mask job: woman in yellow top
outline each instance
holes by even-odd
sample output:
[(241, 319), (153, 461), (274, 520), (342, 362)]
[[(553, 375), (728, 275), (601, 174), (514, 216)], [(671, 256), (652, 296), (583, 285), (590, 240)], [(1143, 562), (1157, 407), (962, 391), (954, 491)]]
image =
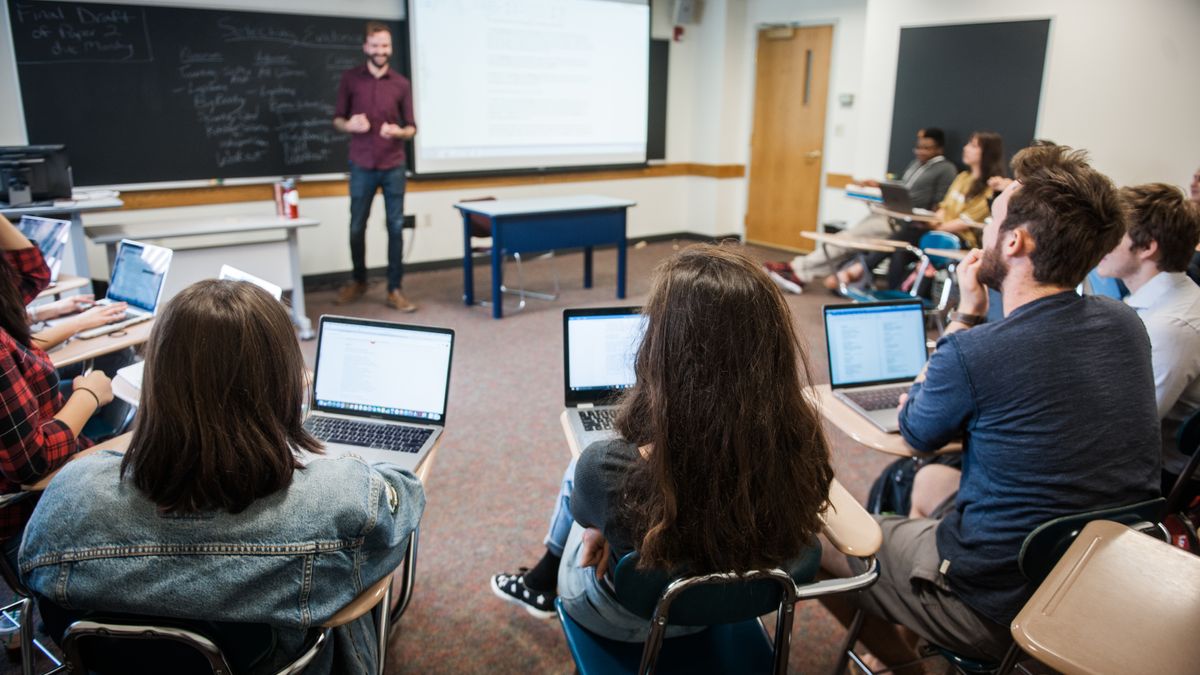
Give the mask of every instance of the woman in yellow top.
[[(931, 229), (950, 232), (960, 237), (969, 249), (979, 245), (979, 230), (966, 223), (968, 219), (980, 224), (988, 217), (993, 190), (987, 185), (990, 178), (1005, 175), (1003, 143), (1000, 134), (983, 131), (973, 133), (969, 141), (963, 148), (962, 161), (969, 169), (958, 174), (947, 191), (935, 215), (937, 220), (933, 223), (913, 221), (906, 222), (891, 238), (917, 245), (921, 237)], [(888, 287), (894, 289), (900, 287), (909, 274), (908, 265), (917, 259), (907, 250), (899, 249), (890, 254), (874, 254), (866, 258), (866, 266), (875, 267), (886, 255), (891, 255), (888, 273)], [(861, 278), (865, 272), (864, 264), (856, 261), (840, 271), (826, 283), (829, 288), (837, 288), (839, 282), (850, 283)]]

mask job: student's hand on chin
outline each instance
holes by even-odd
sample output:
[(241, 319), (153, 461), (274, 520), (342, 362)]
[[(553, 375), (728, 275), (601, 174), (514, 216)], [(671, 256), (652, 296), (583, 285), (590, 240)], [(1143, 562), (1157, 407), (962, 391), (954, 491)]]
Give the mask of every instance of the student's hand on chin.
[(983, 252), (979, 249), (972, 249), (962, 261), (957, 265), (957, 274), (960, 296), (958, 310), (970, 314), (986, 314), (988, 307), (988, 297), (987, 288), (980, 283), (978, 279), (979, 269), (982, 263)]

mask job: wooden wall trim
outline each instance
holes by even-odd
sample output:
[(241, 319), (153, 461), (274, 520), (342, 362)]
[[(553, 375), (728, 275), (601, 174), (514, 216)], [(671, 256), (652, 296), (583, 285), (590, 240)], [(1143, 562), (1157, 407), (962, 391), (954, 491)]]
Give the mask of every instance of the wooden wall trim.
[[(739, 178), (745, 176), (745, 166), (740, 164), (727, 164), (674, 163), (627, 169), (592, 170), (526, 175), (489, 176), (439, 179), (434, 178), (410, 179), (406, 187), (409, 192), (449, 190), (485, 190), (489, 188), (579, 182), (652, 178), (679, 176), (696, 176), (720, 179)], [(273, 187), (269, 184), (219, 186), (173, 189), (127, 191), (120, 194), (127, 210), (149, 209), (273, 200)], [(347, 196), (347, 180), (322, 180), (300, 183), (299, 190), (303, 198)]]
[(842, 189), (853, 182), (853, 178), (850, 174), (826, 173), (826, 188)]

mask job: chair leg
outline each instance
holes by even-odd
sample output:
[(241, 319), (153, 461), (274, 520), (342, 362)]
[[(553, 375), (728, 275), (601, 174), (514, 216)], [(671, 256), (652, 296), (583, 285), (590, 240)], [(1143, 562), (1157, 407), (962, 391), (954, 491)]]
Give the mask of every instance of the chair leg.
[(391, 583), (385, 587), (384, 595), (379, 604), (377, 620), (377, 645), (378, 649), (376, 675), (384, 675), (390, 630)]
[(785, 603), (781, 610), (777, 612), (775, 646), (774, 675), (786, 675), (788, 668), (788, 661), (790, 650), (791, 635), (794, 618), (794, 603)]
[(997, 675), (1006, 675), (1013, 671), (1022, 652), (1018, 645), (1014, 642), (1009, 648), (1004, 657), (997, 671)]
[(404, 570), (401, 578), (400, 595), (395, 610), (391, 610), (389, 621), (393, 629), (405, 611), (411, 601), (415, 584), (417, 555), (419, 540), (419, 527), (412, 532), (403, 564)]
[(856, 611), (845, 636), (840, 646), (838, 659), (833, 670), (833, 675), (843, 675), (851, 659), (853, 659), (856, 665), (865, 673), (871, 673), (870, 669), (852, 652), (865, 619), (865, 613), (861, 609)]

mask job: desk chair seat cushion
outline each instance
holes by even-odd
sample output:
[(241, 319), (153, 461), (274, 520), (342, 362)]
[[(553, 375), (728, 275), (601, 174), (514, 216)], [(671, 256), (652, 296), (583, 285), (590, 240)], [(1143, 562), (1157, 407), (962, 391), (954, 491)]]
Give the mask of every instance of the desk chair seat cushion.
[[(711, 626), (701, 632), (665, 640), (660, 653), (656, 672), (662, 675), (716, 673), (772, 673), (773, 646), (765, 630), (758, 621), (748, 620), (736, 623)], [(574, 620), (564, 609), (560, 598), (555, 604), (578, 672), (582, 674), (636, 673), (642, 657), (643, 643), (612, 640), (592, 633)]]

